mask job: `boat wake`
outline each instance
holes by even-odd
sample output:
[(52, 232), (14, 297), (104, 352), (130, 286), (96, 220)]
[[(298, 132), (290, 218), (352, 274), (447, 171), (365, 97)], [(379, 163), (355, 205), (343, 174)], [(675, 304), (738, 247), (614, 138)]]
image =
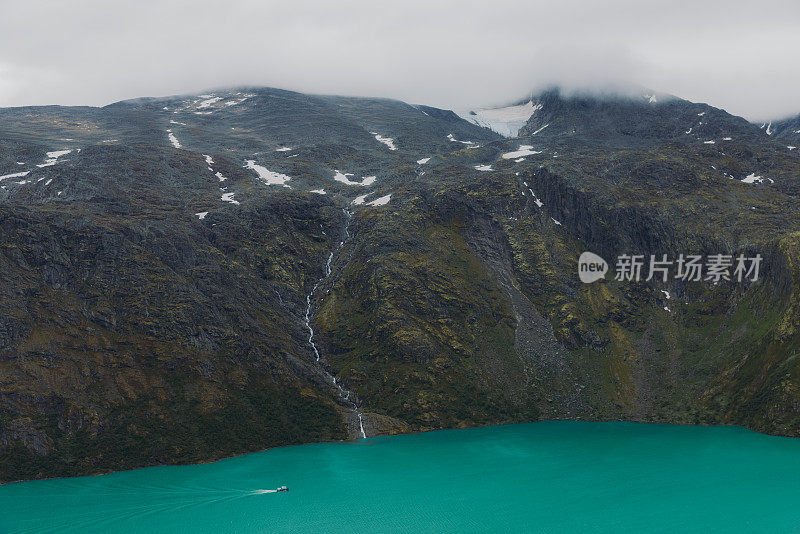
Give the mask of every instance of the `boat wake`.
[[(76, 500), (80, 502), (91, 497), (92, 501), (86, 500), (82, 506), (70, 505), (61, 510), (57, 517), (50, 518), (47, 527), (43, 526), (43, 518), (31, 517), (13, 532), (19, 534), (40, 534), (52, 532), (116, 532), (119, 525), (151, 515), (163, 514), (169, 516), (180, 513), (194, 514), (193, 510), (202, 510), (212, 506), (233, 506), (236, 501), (260, 494), (277, 493), (279, 489), (256, 489), (213, 487), (188, 485), (128, 484), (121, 482), (124, 477), (112, 476), (99, 482), (90, 494), (86, 492), (85, 483), (82, 478), (58, 480), (60, 489), (52, 491), (47, 497), (63, 502)], [(5, 532), (2, 517), (0, 513), (0, 532)], [(35, 508), (41, 508), (40, 502)]]

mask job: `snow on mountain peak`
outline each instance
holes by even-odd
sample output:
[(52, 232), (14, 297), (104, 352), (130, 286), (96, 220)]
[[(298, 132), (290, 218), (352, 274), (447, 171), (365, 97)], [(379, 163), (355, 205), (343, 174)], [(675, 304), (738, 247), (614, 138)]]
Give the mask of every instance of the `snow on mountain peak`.
[(536, 112), (542, 108), (542, 104), (538, 103), (534, 105), (531, 100), (524, 104), (499, 108), (492, 108), (473, 110), (454, 110), (457, 115), (466, 120), (472, 123), (482, 127), (488, 128), (506, 137), (513, 137), (517, 136), (520, 130)]

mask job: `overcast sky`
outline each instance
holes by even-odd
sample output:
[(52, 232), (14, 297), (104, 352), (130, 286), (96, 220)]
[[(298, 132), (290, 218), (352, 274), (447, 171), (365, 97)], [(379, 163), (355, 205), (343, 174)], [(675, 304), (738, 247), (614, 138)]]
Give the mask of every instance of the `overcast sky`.
[(456, 107), (506, 103), (529, 93), (532, 89), (554, 83), (581, 89), (633, 83), (693, 100), (706, 102), (756, 121), (800, 113), (800, 0), (709, 0), (679, 1), (616, 0), (440, 1), (434, 0), (350, 1), (264, 0), (260, 1), (148, 0), (117, 2), (110, 0), (0, 0), (0, 106), (44, 104), (102, 105), (126, 98), (196, 92), (208, 88), (238, 85), (265, 85), (309, 92), (390, 97), (442, 107)]

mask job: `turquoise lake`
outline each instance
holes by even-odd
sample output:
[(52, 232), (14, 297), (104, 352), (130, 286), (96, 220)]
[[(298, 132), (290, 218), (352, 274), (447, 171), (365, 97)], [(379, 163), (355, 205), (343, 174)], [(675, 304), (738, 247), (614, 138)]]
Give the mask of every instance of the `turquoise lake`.
[[(687, 427), (620, 423), (545, 422), (368, 439), (357, 442), (307, 445), (275, 449), (203, 465), (149, 468), (100, 476), (12, 484), (0, 487), (0, 532), (158, 533), (163, 532), (265, 533), (276, 532), (610, 532), (800, 532), (800, 439), (770, 437), (735, 427)], [(262, 492), (286, 485), (291, 491), (282, 493)]]

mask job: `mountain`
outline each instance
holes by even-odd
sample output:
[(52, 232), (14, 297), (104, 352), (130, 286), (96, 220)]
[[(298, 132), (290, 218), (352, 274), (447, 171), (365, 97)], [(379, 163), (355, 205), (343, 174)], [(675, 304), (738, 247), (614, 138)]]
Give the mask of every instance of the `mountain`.
[[(800, 114), (796, 115), (796, 116), (776, 122), (767, 124), (770, 127), (770, 134), (776, 137), (785, 139), (796, 145), (800, 143)], [(766, 128), (766, 124), (762, 128)]]
[[(737, 424), (773, 434), (800, 436), (798, 325), (800, 321), (800, 156), (782, 139), (719, 109), (661, 95), (634, 97), (543, 92), (504, 108), (451, 111), (390, 100), (311, 95), (266, 88), (242, 88), (205, 94), (131, 100), (100, 108), (52, 106), (0, 109), (0, 266), (5, 274), (0, 307), (0, 481), (102, 472), (155, 464), (196, 462), (286, 444), (541, 419), (622, 420), (692, 424)], [(588, 249), (612, 263), (622, 254), (743, 254), (765, 258), (757, 281), (616, 281), (613, 276), (585, 285), (577, 278), (578, 257)]]

